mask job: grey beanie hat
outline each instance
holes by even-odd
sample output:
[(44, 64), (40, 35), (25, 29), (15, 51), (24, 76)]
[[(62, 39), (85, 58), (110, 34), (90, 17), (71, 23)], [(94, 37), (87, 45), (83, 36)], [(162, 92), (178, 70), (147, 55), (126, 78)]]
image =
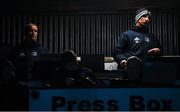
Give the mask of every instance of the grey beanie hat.
[(147, 9), (145, 8), (141, 8), (137, 10), (136, 13), (135, 19), (135, 23), (137, 23), (140, 18), (144, 15), (148, 15), (147, 14), (151, 16), (151, 12)]

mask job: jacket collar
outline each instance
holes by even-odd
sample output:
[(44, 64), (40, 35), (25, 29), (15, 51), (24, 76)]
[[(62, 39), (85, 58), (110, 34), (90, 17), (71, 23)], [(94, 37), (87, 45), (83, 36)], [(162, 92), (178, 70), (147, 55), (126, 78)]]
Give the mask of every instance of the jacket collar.
[(140, 27), (139, 26), (135, 26), (131, 29), (134, 31), (136, 31), (142, 33), (148, 33), (149, 32), (148, 27), (144, 26)]

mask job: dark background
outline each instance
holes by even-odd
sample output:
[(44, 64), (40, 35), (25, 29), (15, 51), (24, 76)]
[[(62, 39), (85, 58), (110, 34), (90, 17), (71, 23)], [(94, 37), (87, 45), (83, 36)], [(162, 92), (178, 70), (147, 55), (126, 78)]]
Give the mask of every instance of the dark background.
[(87, 54), (102, 53), (106, 56), (111, 56), (112, 51), (114, 47), (116, 40), (120, 33), (132, 27), (134, 22), (135, 11), (139, 8), (144, 7), (149, 8), (152, 12), (152, 21), (150, 25), (150, 31), (156, 35), (159, 39), (161, 43), (163, 50), (164, 55), (180, 55), (179, 33), (180, 33), (179, 27), (180, 23), (179, 10), (180, 2), (173, 0), (108, 0), (4, 0), (4, 2), (0, 4), (0, 9), (1, 13), (0, 20), (0, 41), (14, 46), (20, 43), (23, 39), (22, 35), (25, 24), (29, 22), (34, 22), (38, 24), (39, 28), (39, 40), (45, 47), (49, 48), (51, 53), (61, 53), (66, 49), (70, 49), (74, 50), (77, 55)]
[(179, 8), (180, 2), (179, 4), (178, 0), (141, 0), (3, 0), (3, 3), (1, 3), (1, 8), (3, 9), (11, 11), (9, 12), (16, 10), (16, 9), (22, 11), (28, 10), (30, 11), (34, 10), (39, 11), (53, 11), (72, 10), (81, 10), (79, 11), (86, 10), (118, 10), (127, 9), (125, 10), (133, 9), (141, 7), (148, 7), (162, 9), (168, 8), (166, 9), (175, 8)]

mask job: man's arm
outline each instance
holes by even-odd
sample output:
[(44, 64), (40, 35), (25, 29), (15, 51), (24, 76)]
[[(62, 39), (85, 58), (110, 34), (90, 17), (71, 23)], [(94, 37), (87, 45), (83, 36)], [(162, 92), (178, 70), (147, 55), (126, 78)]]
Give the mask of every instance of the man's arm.
[(116, 62), (121, 65), (122, 63), (125, 64), (126, 63), (125, 60), (129, 57), (126, 56), (127, 46), (128, 48), (127, 44), (128, 46), (128, 41), (127, 37), (123, 32), (120, 37), (117, 38), (117, 40), (114, 51), (113, 52), (113, 57)]

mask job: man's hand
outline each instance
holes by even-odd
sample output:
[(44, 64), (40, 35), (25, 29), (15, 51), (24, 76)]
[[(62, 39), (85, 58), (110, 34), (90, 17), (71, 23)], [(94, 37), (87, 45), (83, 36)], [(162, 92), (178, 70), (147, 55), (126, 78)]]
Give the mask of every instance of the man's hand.
[(122, 60), (120, 63), (120, 64), (122, 67), (126, 67), (127, 63), (127, 61), (126, 60)]
[(147, 54), (150, 55), (156, 55), (160, 53), (160, 49), (158, 48), (155, 48), (148, 50)]

